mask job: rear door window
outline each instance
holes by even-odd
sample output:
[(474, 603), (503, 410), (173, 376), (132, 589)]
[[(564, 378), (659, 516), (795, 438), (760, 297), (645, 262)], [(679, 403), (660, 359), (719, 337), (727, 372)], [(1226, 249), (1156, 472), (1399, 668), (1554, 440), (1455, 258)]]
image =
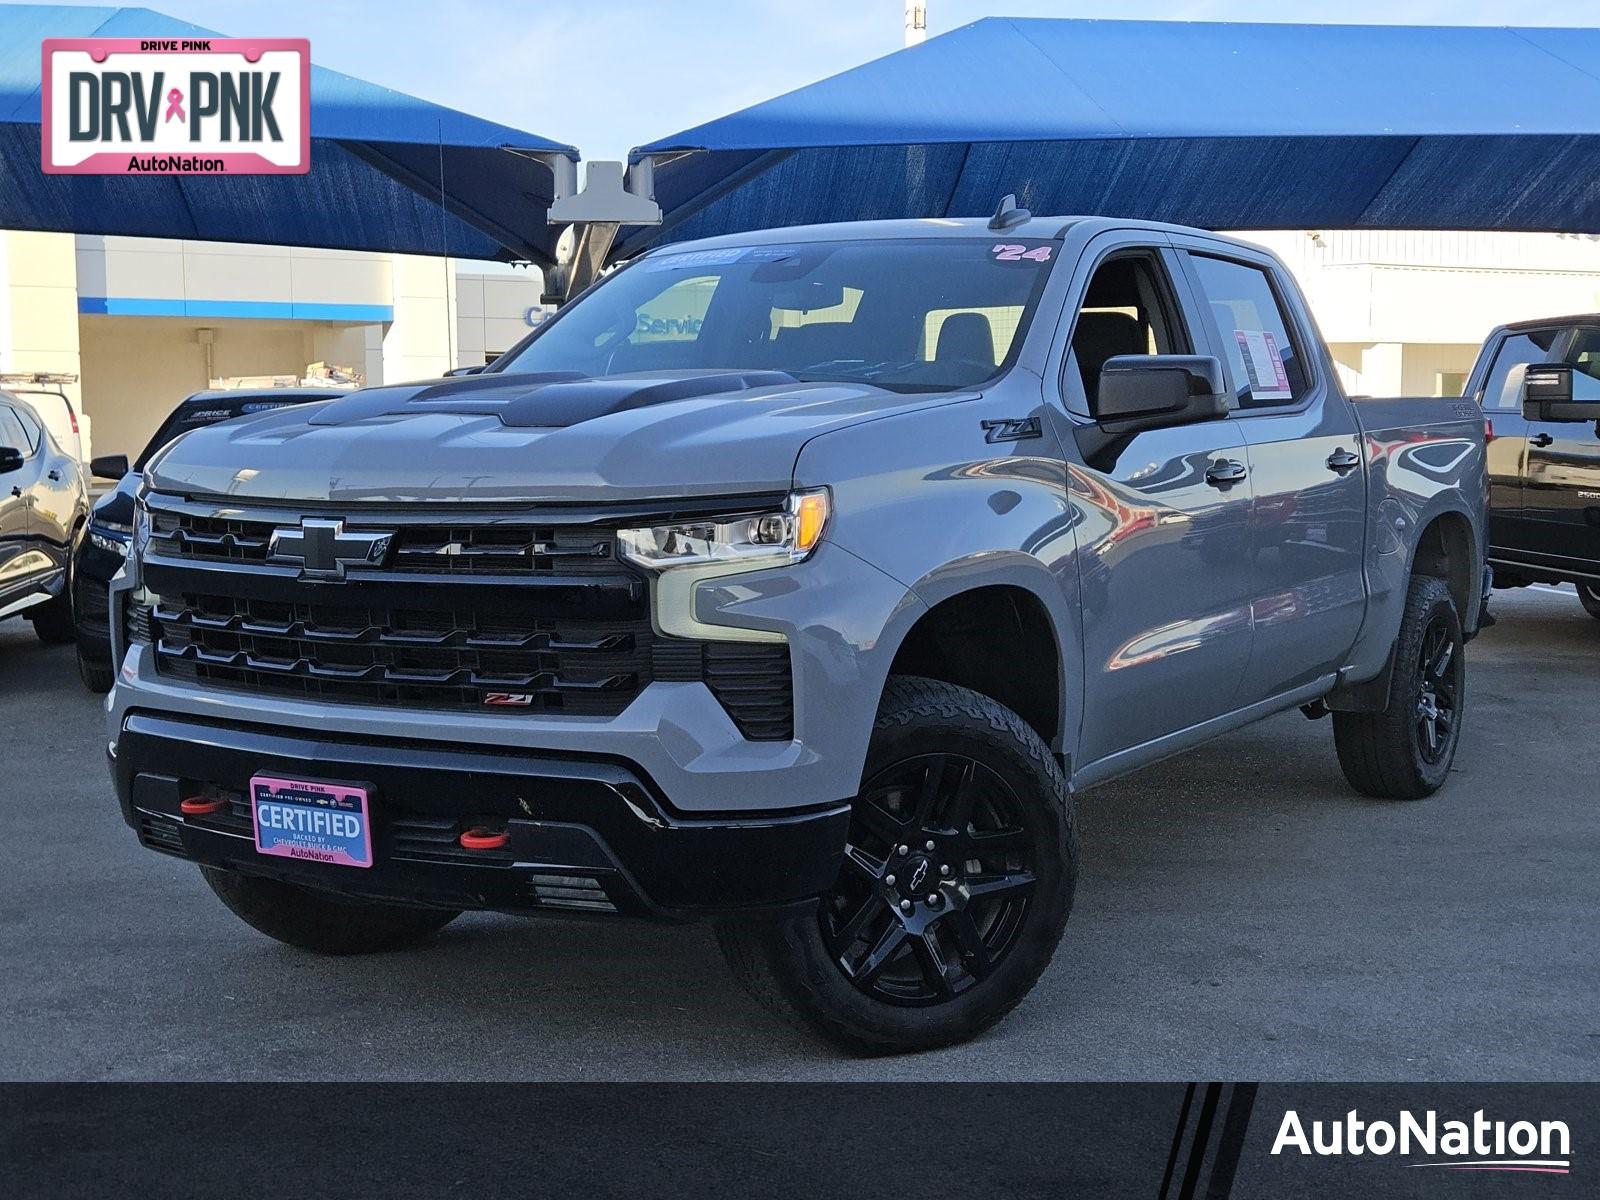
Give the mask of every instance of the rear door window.
[(1205, 301), (1209, 305), (1230, 367), (1241, 409), (1285, 407), (1299, 402), (1309, 389), (1309, 371), (1291, 323), (1265, 269), (1252, 264), (1200, 254), (1189, 255)]

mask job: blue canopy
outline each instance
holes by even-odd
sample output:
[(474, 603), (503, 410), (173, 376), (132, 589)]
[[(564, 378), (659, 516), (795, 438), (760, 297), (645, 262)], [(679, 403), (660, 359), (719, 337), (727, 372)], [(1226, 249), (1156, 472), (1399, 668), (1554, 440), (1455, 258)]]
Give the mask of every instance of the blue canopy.
[(44, 175), (40, 168), (41, 40), (47, 37), (198, 37), (223, 36), (147, 9), (27, 5), (0, 7), (0, 228), (252, 242), (489, 258), (524, 258), (546, 264), (552, 259), (556, 232), (545, 221), (554, 186), (551, 170), (531, 155), (555, 152), (578, 157), (572, 148), (314, 65), (311, 72), (311, 171), (301, 176), (142, 176)]
[(1421, 228), (1600, 231), (1600, 29), (1186, 23), (989, 18), (788, 94), (638, 148), (634, 156), (653, 155), (663, 227), (629, 231), (618, 249), (763, 227), (849, 219), (987, 215), (1007, 191), (1037, 213), (1116, 215), (1220, 228)]

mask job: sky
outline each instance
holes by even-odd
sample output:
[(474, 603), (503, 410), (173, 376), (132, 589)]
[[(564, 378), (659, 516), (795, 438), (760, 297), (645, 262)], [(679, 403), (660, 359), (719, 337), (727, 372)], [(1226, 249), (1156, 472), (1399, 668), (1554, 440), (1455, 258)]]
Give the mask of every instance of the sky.
[[(623, 158), (629, 149), (842, 71), (901, 48), (903, 0), (432, 0), (142, 0), (144, 6), (234, 36), (308, 36), (314, 62), (578, 147), (587, 159)], [(927, 0), (930, 37), (988, 15), (1413, 24), (1594, 25), (1600, 10), (1595, 0), (1129, 0)]]

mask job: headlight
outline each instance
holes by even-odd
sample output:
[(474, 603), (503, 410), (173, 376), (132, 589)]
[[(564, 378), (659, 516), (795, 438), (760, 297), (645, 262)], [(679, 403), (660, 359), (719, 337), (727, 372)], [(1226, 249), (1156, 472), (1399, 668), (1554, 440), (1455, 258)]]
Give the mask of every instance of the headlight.
[(712, 565), (754, 569), (800, 562), (809, 556), (821, 539), (829, 516), (829, 497), (826, 489), (791, 494), (784, 510), (720, 520), (690, 521), (618, 531), (621, 553), (625, 559), (653, 571), (666, 571), (676, 567)]
[(131, 528), (124, 526), (106, 525), (92, 525), (88, 535), (90, 543), (101, 550), (124, 557), (128, 555), (131, 538)]

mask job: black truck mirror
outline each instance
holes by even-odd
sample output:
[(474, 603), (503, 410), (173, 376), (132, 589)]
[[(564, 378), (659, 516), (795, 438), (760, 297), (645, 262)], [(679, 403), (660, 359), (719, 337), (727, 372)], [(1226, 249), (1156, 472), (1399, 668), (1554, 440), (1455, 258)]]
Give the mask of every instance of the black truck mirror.
[(1115, 435), (1225, 418), (1231, 407), (1220, 361), (1212, 356), (1166, 355), (1125, 355), (1109, 358), (1101, 369), (1095, 412), (1097, 423)]
[(120, 480), (129, 473), (130, 465), (125, 454), (97, 456), (90, 460), (90, 472), (94, 477), (113, 481)]
[(8, 447), (0, 447), (0, 474), (9, 473), (20, 469), (24, 462), (24, 456), (19, 449)]
[(1522, 408), (1525, 418), (1531, 421), (1552, 422), (1586, 422), (1600, 420), (1600, 396), (1575, 400), (1573, 383), (1574, 366), (1564, 363), (1541, 363), (1527, 365), (1521, 385)]

